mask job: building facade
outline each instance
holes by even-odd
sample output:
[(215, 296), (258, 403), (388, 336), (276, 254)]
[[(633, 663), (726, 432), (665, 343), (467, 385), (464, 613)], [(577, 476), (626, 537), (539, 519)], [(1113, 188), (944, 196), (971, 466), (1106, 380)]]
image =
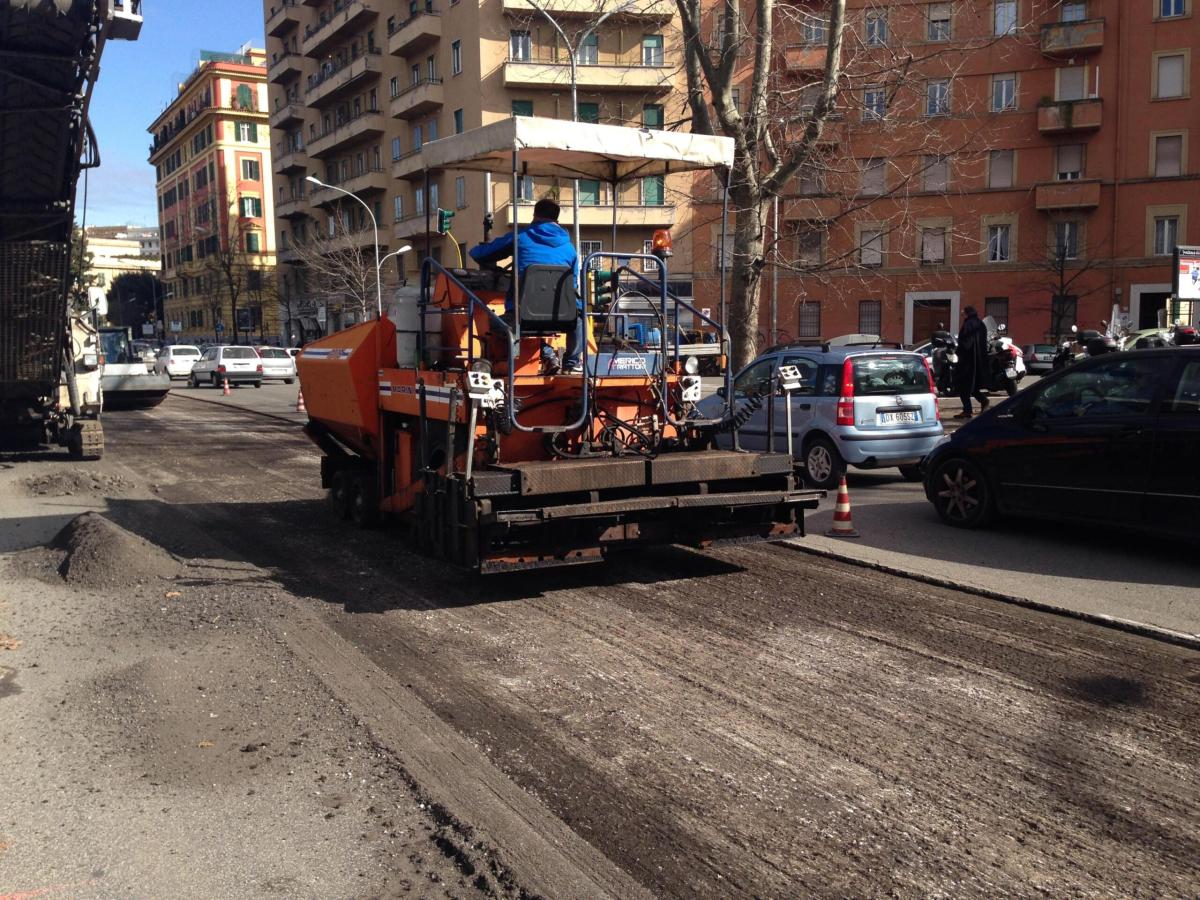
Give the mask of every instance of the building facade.
[[(434, 172), (427, 193), (419, 152), (424, 143), (517, 114), (571, 119), (569, 50), (555, 28), (523, 0), (481, 5), (455, 0), (304, 0), (264, 0), (269, 59), (270, 119), (274, 156), (281, 306), (292, 322), (290, 337), (297, 343), (354, 322), (371, 311), (322, 287), (315, 255), (353, 247), (373, 258), (375, 237), (370, 215), (378, 222), (381, 257), (408, 244), (415, 250), (385, 263), (383, 283), (389, 293), (414, 273), (426, 249), (445, 264), (457, 264), (461, 253), (485, 238), (485, 216), (498, 235), (516, 218), (529, 222), (534, 201), (549, 196), (561, 202), (563, 227), (572, 228), (572, 184), (521, 180), (515, 204), (509, 182), (476, 173)], [(578, 38), (578, 115), (581, 120), (657, 128), (671, 125), (681, 112), (679, 41), (672, 4), (659, 0), (615, 4), (549, 0), (543, 5), (573, 43)], [(614, 217), (617, 251), (643, 252), (657, 228), (679, 228), (691, 179), (674, 177), (625, 183), (615, 192), (603, 183), (580, 182), (580, 226), (584, 252), (613, 251)], [(452, 236), (426, 234), (426, 208), (453, 211)], [(582, 35), (604, 10), (622, 6), (586, 39)], [(316, 188), (307, 176), (354, 194), (367, 208), (332, 187)], [(686, 247), (676, 258), (682, 272), (691, 269)]]
[[(1168, 310), (1174, 245), (1200, 241), (1200, 161), (1190, 149), (1190, 131), (1200, 123), (1200, 100), (1192, 91), (1200, 31), (1191, 0), (1070, 0), (1000, 0), (894, 4), (849, 0), (845, 89), (827, 133), (828, 154), (818, 169), (800, 176), (779, 203), (779, 272), (765, 274), (760, 339), (773, 342), (865, 331), (908, 343), (923, 342), (940, 322), (956, 329), (967, 304), (1004, 322), (1017, 342), (1045, 342), (1077, 325), (1097, 329), (1113, 312), (1136, 329), (1193, 315), (1186, 305)], [(780, 68), (802, 83), (819, 78), (825, 57), (821, 4), (813, 4), (811, 26), (797, 28), (781, 51)], [(697, 228), (697, 295), (716, 297), (721, 256), (711, 226)], [(777, 311), (777, 332), (771, 333), (771, 306)], [(701, 212), (711, 222), (718, 216), (711, 206)]]
[(264, 50), (245, 48), (237, 53), (202, 52), (199, 64), (149, 130), (153, 137), (149, 159), (156, 171), (163, 277), (167, 292), (164, 307), (168, 339), (184, 342), (207, 341), (251, 343), (283, 341), (275, 275), (274, 203)]

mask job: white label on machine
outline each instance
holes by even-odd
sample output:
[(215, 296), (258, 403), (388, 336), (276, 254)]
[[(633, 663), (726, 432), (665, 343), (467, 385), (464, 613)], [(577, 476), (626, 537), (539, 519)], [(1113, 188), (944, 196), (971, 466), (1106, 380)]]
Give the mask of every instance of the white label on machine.
[(687, 375), (680, 378), (681, 392), (681, 398), (683, 403), (697, 403), (701, 400), (702, 394), (702, 384), (699, 376)]

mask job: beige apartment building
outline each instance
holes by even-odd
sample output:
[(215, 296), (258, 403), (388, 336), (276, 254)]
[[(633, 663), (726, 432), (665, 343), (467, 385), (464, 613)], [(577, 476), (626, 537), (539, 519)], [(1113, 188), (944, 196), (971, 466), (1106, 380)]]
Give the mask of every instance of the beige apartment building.
[[(506, 0), (482, 6), (461, 0), (265, 0), (271, 133), (276, 177), (275, 220), (278, 238), (280, 303), (294, 324), (290, 338), (303, 341), (351, 323), (364, 314), (317, 287), (311, 253), (356, 246), (373, 261), (375, 238), (371, 215), (378, 221), (381, 257), (407, 244), (415, 250), (383, 265), (386, 292), (413, 276), (426, 250), (445, 264), (457, 264), (461, 252), (483, 240), (487, 216), (493, 238), (511, 226), (514, 216), (527, 223), (535, 200), (549, 196), (562, 203), (564, 227), (572, 228), (572, 184), (522, 179), (514, 205), (510, 180), (476, 173), (433, 172), (427, 190), (419, 151), (424, 143), (516, 114), (572, 119), (569, 50), (554, 26), (524, 0)], [(544, 0), (542, 4), (577, 48), (578, 107), (580, 120), (656, 129), (677, 120), (682, 110), (678, 28), (668, 0), (584, 3), (579, 0)], [(684, 196), (690, 180), (641, 179), (613, 191), (603, 183), (580, 182), (580, 226), (584, 252), (613, 251), (614, 213), (617, 251), (643, 252), (656, 229), (686, 230)], [(426, 208), (453, 210), (452, 235), (427, 234)], [(690, 272), (690, 254), (681, 241), (672, 270)], [(307, 175), (355, 195), (365, 207), (333, 187), (319, 188), (306, 181)], [(621, 7), (586, 37), (582, 35), (611, 7)]]
[(153, 137), (148, 160), (155, 166), (162, 255), (162, 277), (166, 285), (164, 312), (168, 340), (183, 342), (210, 341), (252, 343), (281, 341), (284, 337), (276, 288), (274, 215), (265, 51), (246, 47), (236, 53), (201, 52), (198, 65), (149, 129)]

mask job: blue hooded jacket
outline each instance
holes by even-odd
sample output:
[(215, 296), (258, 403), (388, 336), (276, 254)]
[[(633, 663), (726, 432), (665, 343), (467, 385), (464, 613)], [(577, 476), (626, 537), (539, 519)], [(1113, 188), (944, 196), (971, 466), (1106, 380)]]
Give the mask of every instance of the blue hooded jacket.
[[(541, 221), (520, 228), (518, 239), (518, 277), (532, 264), (570, 266), (577, 286), (579, 275), (579, 260), (568, 232), (555, 222)], [(468, 253), (477, 262), (488, 262), (512, 257), (512, 232), (508, 231), (493, 241), (473, 247)], [(511, 308), (511, 297), (505, 304)]]

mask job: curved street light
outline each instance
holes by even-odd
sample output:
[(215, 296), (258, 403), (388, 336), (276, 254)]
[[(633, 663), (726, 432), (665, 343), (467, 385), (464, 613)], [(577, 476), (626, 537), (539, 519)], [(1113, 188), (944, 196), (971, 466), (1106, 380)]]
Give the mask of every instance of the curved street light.
[(319, 188), (328, 188), (353, 199), (365, 208), (372, 222), (374, 237), (375, 265), (376, 271), (377, 317), (382, 319), (381, 264), (378, 226), (375, 216), (369, 205), (355, 194), (338, 186), (324, 183), (314, 175), (308, 175), (305, 180)]

